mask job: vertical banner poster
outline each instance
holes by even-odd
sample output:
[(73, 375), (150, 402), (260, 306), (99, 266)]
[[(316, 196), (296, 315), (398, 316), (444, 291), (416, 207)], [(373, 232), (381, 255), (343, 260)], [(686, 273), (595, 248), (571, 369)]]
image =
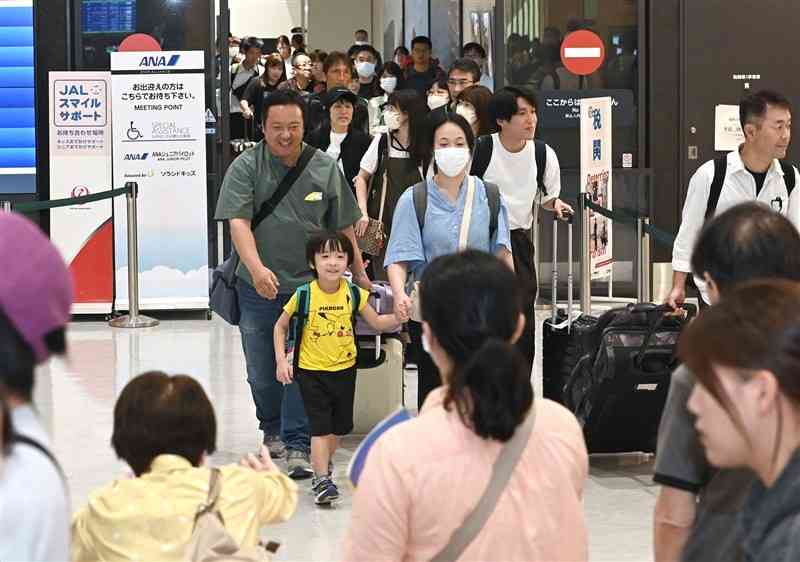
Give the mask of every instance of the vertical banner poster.
[[(612, 101), (610, 97), (580, 99), (581, 115), (580, 121), (581, 167), (581, 193), (591, 193), (592, 200), (595, 204), (612, 210)], [(610, 277), (612, 270), (613, 259), (612, 252), (612, 225), (610, 220), (603, 216), (590, 210), (589, 214), (590, 220), (589, 242), (592, 279)]]
[[(50, 184), (50, 199), (60, 199), (95, 194), (112, 189), (111, 136), (111, 76), (109, 72), (49, 72)], [(51, 238), (61, 252), (73, 275), (76, 293), (73, 313), (100, 314), (110, 312), (113, 298), (113, 232), (111, 199), (56, 209), (50, 211)]]
[[(204, 76), (204, 53), (200, 51), (181, 52), (117, 52), (110, 54), (113, 92), (114, 185), (120, 187), (129, 182), (137, 182), (139, 187), (138, 206), (139, 292), (141, 309), (208, 309), (208, 265), (207, 206)], [(119, 197), (115, 202), (116, 307), (127, 310), (127, 224), (125, 199)]]

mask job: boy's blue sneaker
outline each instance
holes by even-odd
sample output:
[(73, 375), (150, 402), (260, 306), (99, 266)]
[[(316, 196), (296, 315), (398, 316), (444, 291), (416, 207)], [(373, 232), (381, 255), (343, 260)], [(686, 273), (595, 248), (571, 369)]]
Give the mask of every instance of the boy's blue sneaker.
[(318, 505), (328, 505), (339, 499), (339, 492), (337, 487), (329, 475), (323, 475), (325, 476), (315, 477), (312, 483), (312, 488), (315, 498), (315, 503)]

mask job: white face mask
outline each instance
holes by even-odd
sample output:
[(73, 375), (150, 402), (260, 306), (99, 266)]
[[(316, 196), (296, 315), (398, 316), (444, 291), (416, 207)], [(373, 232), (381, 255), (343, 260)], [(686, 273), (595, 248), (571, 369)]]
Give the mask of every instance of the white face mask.
[(443, 96), (429, 95), (427, 102), (430, 110), (434, 110), (447, 104), (449, 99)]
[(431, 351), (429, 342), (425, 333), (423, 332), (421, 335), (421, 342), (423, 350), (430, 355)]
[(384, 122), (389, 129), (390, 130), (398, 130), (401, 126), (401, 116), (397, 111), (393, 110), (386, 110), (384, 113)]
[(436, 164), (440, 172), (449, 177), (454, 177), (460, 174), (465, 168), (470, 158), (470, 153), (468, 148), (464, 147), (448, 147), (444, 148), (439, 148), (435, 149), (434, 154)]
[(365, 41), (354, 41), (354, 44), (358, 46), (361, 46), (369, 44)]
[(356, 70), (359, 76), (363, 78), (371, 78), (374, 74), (375, 68), (375, 64), (370, 62), (360, 62), (356, 64)]
[(478, 121), (477, 114), (474, 108), (468, 106), (462, 105), (458, 105), (455, 112), (465, 118), (470, 125), (474, 125)]
[(386, 93), (390, 94), (395, 91), (397, 84), (397, 77), (391, 76), (385, 77), (380, 79), (380, 86)]
[(238, 56), (239, 54), (239, 48), (235, 47), (231, 47), (230, 49), (229, 47), (229, 58), (232, 59)]

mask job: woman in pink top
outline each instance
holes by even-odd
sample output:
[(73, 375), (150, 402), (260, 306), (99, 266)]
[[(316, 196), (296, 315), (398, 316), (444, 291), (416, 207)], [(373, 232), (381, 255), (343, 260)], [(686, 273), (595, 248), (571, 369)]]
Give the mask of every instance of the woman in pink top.
[(581, 429), (572, 414), (560, 405), (547, 399), (535, 399), (523, 359), (513, 346), (524, 328), (521, 293), (513, 273), (494, 256), (474, 251), (441, 257), (428, 266), (421, 283), (424, 346), (443, 375), (443, 386), (430, 393), (418, 417), (388, 430), (373, 447), (353, 499), (352, 526), (345, 542), (345, 561), (428, 561), (439, 553), (477, 504), (489, 482), (495, 460), (534, 406), (536, 414), (534, 428), (520, 459), (483, 529), (469, 544), (458, 560), (547, 561), (587, 561), (588, 548), (582, 498), (588, 467), (588, 457)]

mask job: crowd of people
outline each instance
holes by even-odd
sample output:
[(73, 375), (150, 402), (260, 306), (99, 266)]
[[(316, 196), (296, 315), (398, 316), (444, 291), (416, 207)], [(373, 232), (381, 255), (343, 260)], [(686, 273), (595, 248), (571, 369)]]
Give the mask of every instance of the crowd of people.
[[(302, 37), (282, 38), (261, 69), (258, 40), (241, 41), (241, 58), (230, 71), (244, 129), (257, 119), (263, 140), (237, 157), (226, 172), (215, 217), (228, 222), (240, 261), (236, 281), (243, 351), (261, 436), (257, 455), (244, 453), (239, 464), (210, 468), (218, 437), (214, 405), (192, 377), (153, 371), (132, 378), (115, 401), (111, 447), (134, 473), (93, 491), (85, 506), (69, 517), (68, 484), (32, 401), (35, 368), (53, 355), (65, 354), (73, 290), (69, 270), (54, 246), (31, 221), (12, 213), (0, 213), (0, 516), (0, 560), (112, 560), (260, 559), (256, 555), (219, 551), (223, 543), (244, 549), (258, 547), (262, 526), (291, 519), (299, 502), (296, 479), (311, 478), (314, 502), (326, 506), (340, 498), (333, 460), (339, 438), (352, 432), (356, 369), (355, 319), (358, 315), (378, 332), (405, 325), (419, 378), (419, 415), (384, 433), (373, 445), (353, 496), (352, 519), (340, 551), (329, 555), (342, 560), (587, 560), (589, 541), (582, 500), (588, 472), (588, 454), (580, 425), (567, 408), (533, 394), (535, 266), (530, 231), (538, 204), (566, 219), (573, 210), (560, 199), (560, 172), (556, 152), (536, 140), (537, 99), (525, 90), (507, 86), (493, 93), (481, 83), (480, 65), (470, 56), (455, 60), (446, 74), (430, 59), (430, 39), (417, 36), (408, 52), (398, 49), (395, 61), (383, 64), (361, 29), (350, 52), (307, 53)], [(740, 104), (746, 143), (731, 156), (712, 208), (705, 204), (714, 183), (711, 163), (701, 168), (692, 182), (676, 251), (676, 286), (669, 299), (680, 305), (688, 272), (702, 280), (706, 308), (682, 335), (678, 353), (685, 364), (675, 373), (660, 431), (656, 479), (663, 487), (654, 512), (656, 560), (749, 560), (791, 562), (800, 556), (800, 502), (793, 494), (800, 481), (800, 243), (794, 223), (797, 201), (781, 163), (790, 139), (790, 105), (778, 94), (760, 91)], [(379, 315), (367, 302), (374, 279), (388, 279), (395, 309)], [(217, 514), (227, 540), (208, 541), (211, 528), (196, 524), (207, 510)], [(755, 190), (738, 189), (751, 179)], [(286, 459), (285, 473), (273, 460)]]

